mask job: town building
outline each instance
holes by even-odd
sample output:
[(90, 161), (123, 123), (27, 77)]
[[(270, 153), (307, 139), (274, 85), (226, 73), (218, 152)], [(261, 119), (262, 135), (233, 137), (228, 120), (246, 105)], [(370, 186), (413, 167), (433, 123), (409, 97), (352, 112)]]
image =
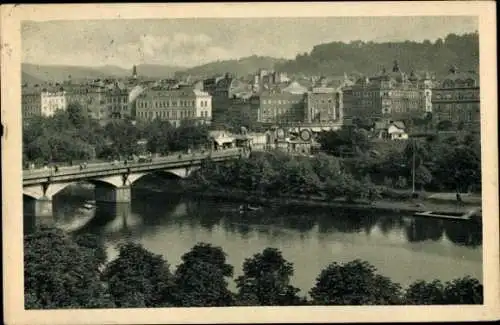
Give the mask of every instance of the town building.
[(209, 93), (212, 97), (212, 107), (213, 121), (218, 125), (232, 124), (235, 126), (240, 126), (237, 124), (245, 120), (245, 116), (249, 114), (250, 101), (249, 100), (252, 95), (251, 84), (233, 77), (229, 74), (227, 74), (222, 78), (216, 78), (215, 81), (216, 81), (215, 85), (211, 83), (214, 79), (209, 82), (205, 81), (204, 86), (205, 91)]
[(305, 117), (305, 123), (317, 125), (341, 125), (343, 122), (343, 88), (351, 86), (354, 84), (344, 73), (344, 76), (322, 77), (311, 86), (311, 90), (307, 93)]
[(174, 89), (167, 89), (158, 87), (145, 90), (136, 98), (136, 118), (139, 120), (152, 120), (156, 118), (169, 121), (173, 126), (177, 127), (181, 125), (181, 121), (186, 120), (193, 120), (200, 124), (210, 124), (212, 119), (212, 104), (211, 97), (208, 93), (189, 87), (181, 87)]
[(27, 119), (33, 117), (42, 115), (41, 89), (39, 85), (29, 86), (24, 84), (21, 91), (22, 97), (21, 95), (22, 103), (21, 101), (22, 109), (22, 115), (23, 119)]
[(21, 96), (22, 114), (23, 118), (28, 118), (36, 116), (42, 116), (49, 117), (54, 115), (58, 110), (66, 110), (68, 104), (66, 91), (64, 89), (59, 83), (54, 85), (50, 84), (48, 85), (36, 85), (28, 87), (29, 86), (22, 87)]
[(406, 127), (403, 121), (379, 121), (375, 122), (374, 129), (374, 133), (375, 137), (380, 139), (401, 140), (408, 140), (408, 134), (406, 131)]
[(466, 72), (459, 72), (456, 67), (452, 67), (449, 74), (440, 82), (436, 83), (432, 91), (432, 97), (433, 117), (436, 124), (447, 122), (454, 128), (471, 128), (477, 131), (480, 129), (480, 96), (479, 77), (474, 71)]
[(129, 103), (129, 92), (125, 85), (119, 82), (115, 82), (114, 84), (108, 86), (106, 93), (107, 117), (109, 119), (120, 119), (128, 117), (132, 117), (132, 114)]
[(105, 88), (103, 83), (81, 83), (75, 84), (71, 82), (64, 85), (64, 89), (67, 91), (68, 104), (77, 103), (81, 107), (83, 111), (87, 113), (89, 117), (100, 120), (107, 118), (107, 111), (105, 93)]
[(303, 87), (297, 82), (293, 82), (282, 90), (277, 87), (262, 91), (260, 95), (256, 96), (254, 100), (254, 109), (257, 108), (257, 121), (261, 123), (268, 124), (289, 125), (289, 126), (298, 124), (304, 121), (305, 113), (305, 100), (307, 92), (307, 88)]
[(433, 110), (427, 104), (425, 95), (427, 90), (427, 99), (430, 95), (428, 86), (422, 87), (422, 85), (429, 85), (428, 80), (422, 80), (417, 78), (415, 74), (409, 76), (400, 70), (398, 63), (395, 61), (392, 71), (388, 73), (384, 68), (380, 74), (369, 78), (365, 77), (359, 78), (354, 85), (344, 88), (343, 94), (344, 116), (349, 119), (359, 117), (377, 119), (406, 119), (414, 117), (422, 117), (426, 110)]
[(66, 92), (62, 86), (57, 85), (54, 87), (50, 87), (42, 89), (41, 98), (41, 105), (42, 107), (41, 112), (42, 116), (53, 116), (57, 111), (62, 110), (66, 110), (67, 104)]
[(291, 80), (288, 77), (287, 73), (283, 72), (273, 71), (269, 71), (265, 69), (259, 69), (259, 71), (253, 75), (251, 87), (254, 92), (258, 92), (263, 91), (265, 87), (269, 87), (278, 84), (287, 83)]

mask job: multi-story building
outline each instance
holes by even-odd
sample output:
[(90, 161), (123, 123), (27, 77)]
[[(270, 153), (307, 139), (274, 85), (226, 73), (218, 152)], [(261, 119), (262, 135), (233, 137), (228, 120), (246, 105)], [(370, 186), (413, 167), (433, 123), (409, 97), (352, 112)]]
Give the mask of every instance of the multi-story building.
[(115, 83), (112, 85), (110, 85), (106, 92), (107, 114), (108, 119), (119, 119), (127, 117), (132, 117), (131, 108), (129, 104), (129, 92), (127, 88), (123, 84), (119, 83)]
[(23, 119), (29, 118), (42, 115), (41, 88), (39, 85), (30, 86), (24, 85), (21, 92), (22, 94), (22, 115)]
[(172, 125), (176, 127), (180, 126), (182, 120), (194, 120), (198, 123), (203, 124), (210, 124), (212, 117), (212, 104), (211, 97), (208, 93), (189, 87), (181, 87), (177, 89), (154, 88), (146, 90), (139, 95), (136, 100), (136, 118), (139, 120), (152, 120), (156, 118), (169, 121)]
[(89, 117), (100, 120), (107, 118), (107, 110), (105, 96), (105, 87), (95, 83), (86, 83), (84, 84), (68, 84), (64, 86), (67, 91), (68, 104), (74, 103), (78, 103), (81, 107), (87, 113)]
[(217, 79), (215, 87), (209, 85), (208, 89), (204, 88), (212, 97), (213, 119), (214, 123), (221, 124), (227, 124), (236, 123), (235, 120), (240, 114), (241, 105), (246, 105), (245, 101), (252, 95), (252, 90), (250, 84), (241, 80), (234, 78), (230, 74), (226, 74), (225, 77)]
[(67, 104), (66, 91), (64, 91), (63, 87), (57, 85), (54, 87), (50, 86), (42, 89), (41, 96), (41, 116), (53, 116), (56, 112), (60, 110), (64, 110), (67, 108)]
[(432, 98), (433, 116), (436, 123), (443, 121), (450, 121), (453, 127), (457, 127), (461, 126), (470, 127), (477, 131), (480, 127), (480, 97), (479, 76), (474, 72), (458, 72), (457, 67), (452, 67), (449, 74), (441, 82), (436, 83), (432, 91)]
[(364, 117), (378, 119), (382, 118), (399, 119), (406, 119), (415, 116), (422, 116), (430, 108), (426, 105), (425, 96), (425, 88), (420, 84), (429, 84), (424, 80), (419, 80), (413, 75), (409, 78), (405, 73), (401, 71), (396, 60), (391, 73), (386, 72), (384, 68), (379, 75), (369, 78), (363, 77), (358, 79), (354, 85), (345, 88), (343, 93), (344, 115), (347, 118)]
[(319, 122), (321, 123), (337, 121), (342, 119), (342, 91), (329, 87), (316, 87), (306, 94), (306, 102), (305, 121), (309, 123)]
[(296, 82), (292, 82), (289, 86), (281, 90), (277, 88), (273, 88), (268, 90), (264, 90), (258, 97), (257, 120), (262, 123), (269, 124), (267, 123), (282, 125), (291, 125), (303, 122), (305, 115), (305, 100), (307, 91), (308, 90)]

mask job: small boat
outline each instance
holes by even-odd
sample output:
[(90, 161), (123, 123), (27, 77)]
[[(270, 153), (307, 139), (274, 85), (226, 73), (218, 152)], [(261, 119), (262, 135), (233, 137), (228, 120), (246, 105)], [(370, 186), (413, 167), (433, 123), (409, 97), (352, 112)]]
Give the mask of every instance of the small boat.
[(428, 217), (440, 219), (463, 220), (472, 220), (477, 218), (481, 218), (481, 210), (479, 209), (472, 209), (464, 213), (462, 212), (442, 212), (444, 213), (430, 211), (420, 212), (415, 213), (414, 216), (419, 217)]
[(252, 211), (256, 211), (261, 209), (261, 207), (255, 207), (251, 206), (248, 204), (244, 205), (240, 205), (240, 209), (239, 207), (240, 213)]
[(96, 201), (86, 201), (81, 208), (81, 209), (86, 210), (92, 210), (96, 207), (95, 202)]

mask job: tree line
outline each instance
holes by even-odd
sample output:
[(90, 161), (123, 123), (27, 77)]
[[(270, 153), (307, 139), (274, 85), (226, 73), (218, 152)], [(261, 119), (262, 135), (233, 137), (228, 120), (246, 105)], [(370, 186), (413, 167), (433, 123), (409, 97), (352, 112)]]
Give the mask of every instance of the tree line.
[(430, 281), (416, 281), (404, 289), (397, 283), (378, 273), (375, 267), (365, 261), (355, 260), (345, 263), (331, 262), (317, 277), (314, 285), (309, 292), (309, 298), (300, 294), (300, 290), (290, 283), (294, 272), (293, 263), (287, 261), (279, 250), (270, 247), (246, 259), (242, 266), (242, 275), (235, 278), (236, 292), (229, 291), (228, 282), (234, 275), (234, 267), (227, 263), (223, 249), (206, 243), (198, 243), (188, 252), (183, 255), (181, 264), (173, 271), (168, 262), (161, 255), (153, 254), (139, 244), (125, 243), (119, 246), (119, 253), (116, 259), (109, 261), (102, 243), (97, 237), (89, 234), (71, 236), (56, 228), (40, 228), (35, 232), (24, 237), (24, 264), (25, 308), (30, 309), (79, 308), (205, 307), (240, 306), (333, 305), (370, 305), (479, 304), (483, 303), (483, 286), (478, 280), (470, 277), (459, 278), (444, 283), (440, 280)]
[(193, 173), (190, 179), (194, 181), (195, 185), (203, 189), (236, 189), (248, 192), (249, 195), (256, 195), (260, 197), (279, 196), (295, 196), (307, 198), (318, 197), (333, 199), (345, 199), (349, 201), (360, 199), (374, 199), (378, 196), (377, 189), (369, 179), (365, 178), (358, 179), (353, 176), (337, 158), (321, 153), (312, 158), (306, 157), (292, 156), (280, 151), (255, 152), (247, 159), (243, 159), (231, 162), (224, 165), (212, 162), (208, 159), (204, 161), (199, 170)]
[(413, 176), (413, 155), (415, 151), (415, 184), (417, 190), (446, 191), (459, 191), (464, 192), (470, 190), (481, 191), (481, 159), (480, 140), (477, 135), (468, 134), (461, 138), (453, 137), (442, 139), (434, 137), (402, 143), (388, 142), (382, 144), (385, 151), (377, 150), (376, 144), (369, 136), (367, 131), (359, 128), (345, 128), (338, 131), (325, 132), (319, 139), (323, 151), (311, 157), (292, 156), (279, 151), (275, 151), (263, 153), (253, 152), (248, 159), (234, 161), (224, 165), (207, 160), (202, 164), (201, 168), (190, 176), (195, 186), (204, 190), (225, 189), (237, 189), (261, 197), (295, 196), (310, 199), (315, 197), (351, 201), (373, 201), (380, 198), (395, 199), (408, 199), (411, 195), (410, 189)]
[(384, 42), (380, 43), (359, 41), (353, 41), (349, 43), (339, 42), (333, 42), (314, 46), (311, 52), (299, 53), (294, 60), (290, 60), (275, 65), (275, 70), (293, 74), (316, 75), (341, 75), (348, 73), (372, 75), (381, 71), (384, 66), (389, 72), (393, 65), (393, 60), (398, 60), (402, 70), (408, 73), (413, 70), (435, 72), (438, 78), (448, 74), (449, 65), (455, 65), (462, 71), (474, 70), (478, 72), (479, 60), (479, 36), (476, 32), (460, 35), (450, 34), (433, 42), (426, 40), (419, 42), (408, 41), (402, 42)]
[(444, 136), (437, 134), (432, 134), (416, 139), (406, 140), (401, 147), (401, 142), (387, 141), (377, 143), (377, 140), (370, 139), (370, 133), (362, 127), (347, 127), (337, 131), (331, 131), (323, 133), (318, 140), (325, 152), (342, 160), (343, 164), (348, 171), (358, 178), (368, 177), (375, 184), (391, 188), (398, 188), (403, 189), (411, 186), (413, 169), (413, 157), (415, 153), (415, 182), (417, 189), (425, 189), (435, 191), (464, 191), (472, 190), (477, 192), (481, 191), (481, 147), (479, 134), (468, 132), (460, 132), (454, 135)]
[[(70, 103), (65, 111), (58, 111), (51, 117), (38, 116), (25, 120), (23, 126), (23, 161), (25, 165), (29, 162), (38, 165), (54, 163), (62, 163), (66, 164), (72, 161), (79, 161), (95, 159), (122, 159), (147, 152), (162, 154), (205, 146), (208, 140), (208, 127), (203, 125), (196, 125), (193, 121), (185, 120), (180, 127), (173, 127), (169, 122), (156, 119), (152, 121), (133, 121), (129, 119), (120, 119), (112, 120), (104, 126), (100, 124), (98, 120), (90, 118), (78, 103)], [(146, 140), (143, 144), (140, 140)]]

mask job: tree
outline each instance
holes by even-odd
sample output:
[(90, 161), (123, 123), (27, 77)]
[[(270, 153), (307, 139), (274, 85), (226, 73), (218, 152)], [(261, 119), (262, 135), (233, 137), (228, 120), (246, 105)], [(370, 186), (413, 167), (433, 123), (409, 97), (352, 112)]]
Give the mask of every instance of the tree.
[(184, 264), (188, 264), (196, 262), (202, 262), (212, 264), (219, 269), (220, 269), (222, 274), (226, 277), (233, 277), (233, 266), (226, 263), (226, 255), (221, 247), (216, 247), (206, 243), (198, 243), (188, 252), (182, 256), (182, 260)]
[(421, 189), (426, 185), (432, 182), (432, 175), (428, 169), (428, 168), (423, 165), (420, 165), (415, 171), (415, 184), (421, 188)]
[(476, 279), (466, 276), (466, 277), (455, 279), (450, 282), (447, 282), (444, 291), (444, 299), (446, 304), (483, 304), (483, 285)]
[(344, 264), (332, 263), (320, 273), (316, 280), (316, 285), (311, 289), (310, 293), (314, 304), (319, 305), (392, 305), (400, 303), (400, 285), (392, 282), (389, 278), (376, 274), (376, 268), (365, 261), (355, 260)]
[(421, 305), (427, 305), (462, 304), (483, 304), (483, 286), (478, 280), (467, 276), (467, 277), (455, 279), (444, 284), (440, 280), (435, 280), (431, 282), (422, 281), (418, 281), (410, 285), (405, 292), (404, 300), (406, 304)]
[(66, 110), (68, 119), (71, 124), (77, 129), (81, 129), (88, 124), (88, 120), (89, 120), (87, 112), (84, 112), (84, 108), (78, 103), (69, 103)]
[(98, 268), (102, 266), (106, 263), (107, 259), (107, 254), (105, 249), (104, 244), (101, 238), (92, 234), (83, 234), (76, 236), (75, 241), (79, 246), (84, 247), (90, 250), (91, 254), (95, 261), (96, 267)]
[(437, 280), (430, 282), (420, 280), (413, 283), (407, 288), (405, 292), (404, 299), (405, 304), (416, 305), (421, 305), (444, 304), (445, 299), (444, 296), (444, 286), (441, 281)]
[(193, 247), (191, 251), (182, 256), (183, 263), (179, 265), (175, 273), (175, 287), (174, 300), (176, 306), (189, 307), (204, 307), (229, 306), (233, 304), (233, 294), (227, 289), (228, 284), (224, 277), (231, 277), (233, 273), (233, 267), (226, 263), (226, 256), (220, 247), (214, 247), (209, 244), (199, 243)]
[(229, 306), (233, 305), (233, 298), (232, 293), (227, 289), (228, 284), (225, 279), (222, 271), (213, 264), (202, 261), (196, 261), (188, 264), (184, 263), (178, 266), (175, 275), (175, 289), (174, 298), (175, 306), (184, 307), (206, 307)]
[(26, 299), (25, 308), (30, 309), (39, 308), (43, 309), (66, 308), (113, 308), (114, 304), (108, 295), (103, 284), (99, 278), (99, 273), (90, 249), (78, 245), (60, 230), (51, 228), (41, 228), (31, 234), (24, 237), (24, 282)]
[(163, 307), (172, 306), (173, 278), (169, 268), (169, 264), (159, 255), (154, 254), (148, 251), (139, 244), (129, 243), (119, 246), (119, 254), (117, 258), (109, 263), (103, 273), (102, 277), (108, 284), (109, 290), (115, 301), (117, 307), (125, 308), (128, 307)]
[(238, 300), (243, 304), (256, 303), (262, 306), (279, 306), (303, 304), (304, 300), (297, 296), (299, 289), (289, 284), (294, 272), (293, 264), (284, 259), (281, 252), (274, 248), (267, 248), (261, 253), (256, 254), (251, 258), (246, 259), (243, 264), (243, 275), (237, 278), (236, 282), (238, 290)]

